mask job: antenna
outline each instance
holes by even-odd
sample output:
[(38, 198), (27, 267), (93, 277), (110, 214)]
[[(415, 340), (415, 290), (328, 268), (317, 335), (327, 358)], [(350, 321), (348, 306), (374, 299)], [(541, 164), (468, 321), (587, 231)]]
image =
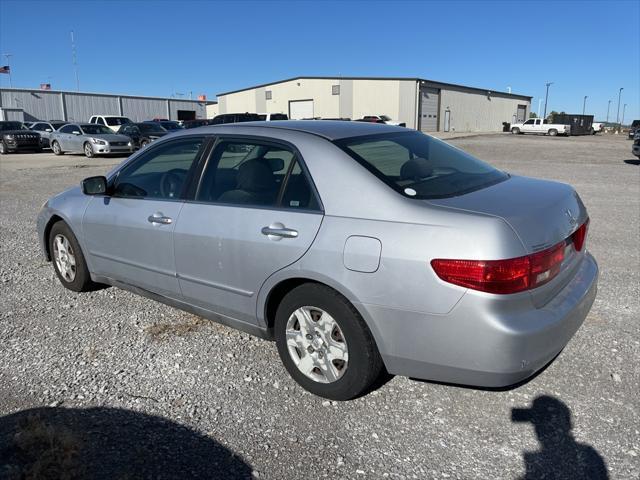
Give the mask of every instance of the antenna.
[(72, 54), (72, 58), (75, 74), (77, 91), (80, 91), (79, 82), (78, 70), (77, 63), (77, 59), (75, 43), (74, 36), (74, 32), (73, 29), (70, 33), (71, 39)]

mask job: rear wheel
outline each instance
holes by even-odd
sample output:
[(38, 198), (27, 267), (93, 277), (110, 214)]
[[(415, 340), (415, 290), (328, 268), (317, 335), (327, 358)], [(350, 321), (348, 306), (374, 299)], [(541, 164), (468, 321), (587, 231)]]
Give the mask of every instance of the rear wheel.
[(51, 145), (52, 150), (55, 155), (62, 155), (63, 153), (58, 141), (53, 141)]
[(64, 287), (77, 292), (93, 290), (97, 285), (91, 280), (85, 259), (75, 236), (66, 223), (59, 221), (52, 226), (48, 241), (55, 272)]
[(94, 152), (92, 147), (90, 143), (88, 142), (87, 141), (84, 145), (84, 153), (87, 158), (91, 158), (94, 156)]
[(8, 149), (4, 141), (0, 141), (0, 154), (2, 154), (3, 155), (8, 153)]
[(515, 127), (511, 129), (511, 133), (514, 134), (520, 134), (520, 129), (516, 127)]
[(334, 400), (348, 400), (366, 393), (380, 376), (383, 369), (383, 363), (371, 333), (361, 316), (346, 298), (330, 288), (321, 284), (308, 283), (295, 288), (284, 297), (277, 310), (275, 324), (275, 333), (277, 346), (282, 362), (294, 380), (311, 393)]
[(558, 131), (555, 129), (550, 129), (548, 132), (549, 136), (556, 136), (558, 135)]

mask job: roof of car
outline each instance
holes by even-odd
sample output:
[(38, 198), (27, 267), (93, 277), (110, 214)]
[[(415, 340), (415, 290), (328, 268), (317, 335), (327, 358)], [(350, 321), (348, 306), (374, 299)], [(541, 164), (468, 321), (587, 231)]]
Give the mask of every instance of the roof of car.
[(267, 121), (245, 122), (200, 127), (205, 130), (209, 129), (218, 131), (220, 129), (229, 130), (231, 134), (235, 128), (255, 127), (273, 129), (280, 129), (296, 131), (307, 133), (323, 137), (329, 140), (335, 140), (345, 138), (383, 133), (402, 132), (411, 131), (409, 129), (402, 127), (373, 123), (361, 122), (321, 120), (284, 120), (280, 121)]

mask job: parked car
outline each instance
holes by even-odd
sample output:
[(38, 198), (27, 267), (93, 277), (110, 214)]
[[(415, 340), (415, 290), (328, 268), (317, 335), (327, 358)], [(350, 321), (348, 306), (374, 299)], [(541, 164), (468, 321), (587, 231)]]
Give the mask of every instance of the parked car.
[(153, 121), (159, 123), (162, 127), (168, 131), (171, 131), (180, 130), (184, 128), (180, 123), (176, 121), (166, 120), (155, 120)]
[(68, 122), (56, 121), (42, 121), (40, 122), (34, 122), (30, 127), (33, 131), (37, 131), (41, 137), (41, 144), (43, 148), (50, 148), (50, 137), (52, 133), (67, 123)]
[(543, 134), (551, 136), (562, 135), (569, 136), (571, 131), (570, 125), (548, 123), (546, 119), (529, 119), (523, 123), (516, 123), (511, 125), (511, 132), (514, 134)]
[(21, 122), (15, 121), (0, 121), (0, 154), (5, 154), (25, 150), (37, 152), (42, 152), (42, 147), (40, 141), (40, 135), (36, 132), (32, 131)]
[[(289, 119), (287, 114), (281, 113), (261, 113), (256, 115), (258, 115), (258, 120), (263, 121), (276, 121), (287, 120)], [(228, 123), (234, 123), (232, 122), (225, 122)], [(250, 120), (248, 121), (252, 121), (254, 120)]]
[(130, 137), (135, 148), (144, 148), (150, 143), (164, 136), (169, 133), (166, 129), (162, 127), (160, 123), (152, 121), (148, 122), (134, 123), (125, 125), (120, 129), (119, 133)]
[(591, 132), (594, 136), (596, 133), (600, 133), (604, 131), (604, 128), (605, 124), (601, 122), (593, 122), (592, 125)]
[(95, 115), (90, 117), (89, 123), (102, 125), (108, 127), (114, 132), (118, 132), (120, 128), (124, 125), (128, 124), (133, 123), (129, 118), (123, 116), (103, 115)]
[(628, 134), (628, 138), (630, 139), (634, 139), (635, 135), (639, 130), (640, 132), (640, 120), (633, 120), (630, 126), (630, 128)]
[(361, 121), (375, 123), (382, 123), (390, 125), (402, 126), (406, 126), (406, 123), (401, 123), (393, 121), (389, 116), (385, 115), (367, 115), (358, 121)]
[(100, 284), (117, 286), (274, 341), (283, 363), (293, 378), (307, 390), (328, 398), (345, 401), (369, 390), (384, 368), (390, 373), (440, 381), (492, 387), (506, 386), (530, 377), (560, 353), (582, 323), (595, 299), (598, 267), (586, 247), (588, 213), (576, 191), (570, 185), (505, 173), (431, 136), (394, 126), (324, 121), (224, 125), (180, 132), (159, 140), (102, 176), (88, 178), (78, 185), (48, 200), (37, 219), (38, 238), (62, 285), (74, 291), (86, 291)]
[(65, 153), (84, 153), (86, 157), (90, 158), (96, 155), (127, 153), (133, 152), (133, 144), (130, 138), (124, 135), (115, 134), (108, 127), (98, 124), (74, 124), (63, 125), (59, 130), (51, 133), (50, 140), (50, 144), (53, 152), (57, 155), (61, 155)]
[(210, 121), (205, 119), (198, 119), (194, 120), (190, 120), (184, 121), (183, 126), (184, 129), (190, 129), (199, 127), (209, 125)]
[(265, 120), (260, 118), (260, 115), (253, 113), (232, 113), (220, 114), (214, 117), (210, 122), (211, 125), (247, 122)]
[(632, 153), (639, 158), (640, 158), (640, 131), (637, 131), (634, 137), (634, 142), (632, 148)]

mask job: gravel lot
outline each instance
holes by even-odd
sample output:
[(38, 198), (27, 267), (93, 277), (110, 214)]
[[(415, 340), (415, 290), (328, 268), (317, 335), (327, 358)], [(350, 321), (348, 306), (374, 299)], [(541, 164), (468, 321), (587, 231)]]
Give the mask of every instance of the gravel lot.
[[(601, 267), (598, 297), (582, 328), (554, 363), (528, 383), (507, 391), (486, 391), (395, 377), (366, 397), (347, 403), (329, 402), (306, 393), (291, 380), (280, 363), (275, 345), (113, 288), (78, 295), (61, 287), (50, 265), (41, 257), (34, 229), (36, 213), (45, 199), (88, 176), (100, 174), (122, 159), (23, 154), (0, 157), (0, 478), (11, 478), (34, 451), (60, 446), (51, 458), (79, 477), (100, 478), (389, 478), (515, 478), (525, 476), (539, 479), (542, 472), (560, 478), (576, 478), (580, 461), (594, 469), (603, 460), (611, 478), (640, 478), (640, 169), (630, 152), (631, 142), (612, 136), (557, 138), (503, 135), (460, 138), (450, 142), (508, 171), (574, 184), (589, 209), (591, 221), (588, 245)], [(513, 408), (532, 408), (530, 422), (512, 422)]]

